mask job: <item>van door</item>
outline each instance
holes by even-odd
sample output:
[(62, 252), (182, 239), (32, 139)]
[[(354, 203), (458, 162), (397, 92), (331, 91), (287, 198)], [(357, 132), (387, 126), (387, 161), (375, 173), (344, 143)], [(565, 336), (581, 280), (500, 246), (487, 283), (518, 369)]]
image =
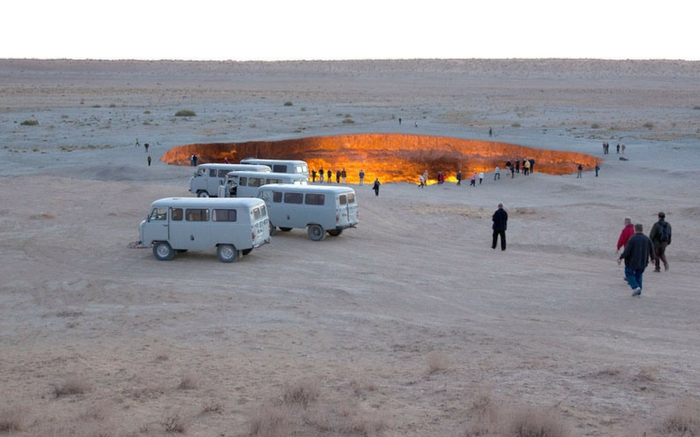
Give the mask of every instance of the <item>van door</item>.
[(210, 212), (208, 208), (185, 208), (182, 220), (171, 220), (170, 225), (170, 243), (173, 249), (178, 249), (199, 250), (211, 248), (210, 235), (209, 230)]
[(148, 217), (142, 236), (142, 241), (148, 243), (155, 241), (169, 241), (169, 222), (168, 207), (154, 207)]

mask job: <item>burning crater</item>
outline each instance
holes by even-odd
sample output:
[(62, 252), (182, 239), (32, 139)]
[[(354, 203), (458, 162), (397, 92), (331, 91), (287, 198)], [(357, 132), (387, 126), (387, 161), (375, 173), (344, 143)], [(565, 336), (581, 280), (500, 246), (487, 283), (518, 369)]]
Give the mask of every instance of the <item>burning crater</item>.
[(417, 182), (419, 175), (427, 169), (432, 180), (440, 170), (444, 172), (448, 181), (456, 181), (456, 172), (461, 169), (464, 179), (468, 179), (474, 171), (492, 172), (497, 165), (505, 172), (505, 162), (531, 158), (535, 160), (534, 171), (555, 175), (574, 173), (580, 163), (589, 170), (602, 160), (583, 153), (544, 150), (499, 142), (432, 136), (393, 134), (357, 134), (322, 137), (314, 137), (274, 141), (256, 141), (240, 143), (224, 143), (192, 144), (174, 147), (166, 152), (161, 160), (169, 164), (180, 165), (189, 165), (189, 156), (195, 154), (198, 158), (198, 163), (223, 162), (225, 158), (234, 164), (247, 157), (255, 157), (271, 159), (297, 159), (306, 161), (310, 169), (339, 170), (346, 169), (349, 183), (357, 183), (359, 170), (364, 169), (367, 182), (377, 177), (383, 182)]

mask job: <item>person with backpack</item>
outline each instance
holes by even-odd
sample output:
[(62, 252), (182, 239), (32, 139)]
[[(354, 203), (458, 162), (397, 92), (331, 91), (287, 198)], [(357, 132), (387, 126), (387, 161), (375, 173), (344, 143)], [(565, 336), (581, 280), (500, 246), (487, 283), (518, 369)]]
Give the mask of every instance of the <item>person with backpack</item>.
[(653, 226), (650, 232), (649, 237), (652, 241), (654, 245), (655, 256), (655, 268), (654, 272), (660, 272), (660, 262), (663, 262), (665, 271), (668, 271), (669, 267), (665, 254), (666, 247), (671, 244), (672, 234), (671, 225), (665, 221), (665, 212), (658, 212), (658, 221)]

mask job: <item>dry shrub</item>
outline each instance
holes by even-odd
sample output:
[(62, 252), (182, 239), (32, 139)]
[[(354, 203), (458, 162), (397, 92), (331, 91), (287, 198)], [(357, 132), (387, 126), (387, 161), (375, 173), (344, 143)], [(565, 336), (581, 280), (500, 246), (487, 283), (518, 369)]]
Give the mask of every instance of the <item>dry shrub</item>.
[(372, 412), (364, 411), (357, 403), (342, 403), (335, 405), (324, 404), (318, 405), (313, 409), (304, 412), (304, 423), (308, 426), (313, 427), (320, 435), (344, 435), (342, 434), (365, 436), (375, 436), (388, 427), (386, 417), (378, 412)]
[(636, 380), (641, 381), (652, 382), (656, 380), (660, 371), (657, 366), (652, 366), (650, 367), (646, 367), (642, 369), (638, 373), (635, 378)]
[(429, 373), (433, 373), (444, 370), (448, 369), (450, 365), (450, 361), (448, 356), (444, 353), (439, 351), (434, 351), (429, 353), (426, 357), (426, 362), (428, 366)]
[(700, 434), (700, 403), (697, 399), (691, 398), (684, 398), (665, 419), (663, 423), (664, 431), (677, 435), (683, 436), (687, 435), (694, 436)]
[(314, 401), (320, 396), (320, 390), (317, 380), (305, 379), (286, 386), (284, 391), (283, 398), (284, 403), (289, 404), (297, 404), (307, 408), (309, 403)]
[(193, 375), (189, 374), (182, 377), (178, 386), (179, 389), (184, 390), (189, 390), (196, 389), (199, 385), (197, 380), (195, 376)]
[(508, 425), (508, 435), (515, 437), (566, 437), (570, 435), (569, 427), (562, 417), (551, 410), (547, 410), (539, 408), (530, 407), (521, 409), (515, 411)]
[(205, 401), (202, 406), (202, 412), (205, 413), (212, 413), (223, 414), (224, 410), (223, 406), (221, 403), (213, 401)]
[(500, 424), (500, 419), (502, 415), (500, 406), (493, 400), (490, 394), (478, 393), (474, 398), (468, 411), (475, 417), (470, 427), (466, 430), (465, 437), (474, 437), (481, 436), (496, 435)]
[(17, 431), (24, 431), (24, 424), (26, 420), (26, 410), (19, 408), (14, 408), (12, 409), (0, 411), (0, 432), (12, 434), (12, 432)]
[(167, 432), (172, 433), (179, 433), (183, 434), (187, 433), (187, 424), (182, 414), (178, 412), (172, 412), (167, 414), (159, 421), (159, 425)]
[(291, 435), (299, 424), (298, 414), (288, 405), (280, 404), (282, 405), (268, 406), (256, 410), (250, 422), (250, 435), (260, 437), (283, 437)]
[(91, 387), (89, 383), (79, 377), (75, 376), (70, 378), (66, 380), (60, 384), (53, 385), (53, 391), (54, 395), (58, 398), (64, 396), (75, 395), (80, 394), (84, 394), (90, 391)]

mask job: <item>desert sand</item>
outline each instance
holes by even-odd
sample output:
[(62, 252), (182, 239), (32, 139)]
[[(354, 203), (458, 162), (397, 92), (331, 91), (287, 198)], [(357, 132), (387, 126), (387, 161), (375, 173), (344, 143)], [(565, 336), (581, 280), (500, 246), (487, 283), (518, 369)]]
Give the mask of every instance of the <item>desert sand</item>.
[[(431, 436), (514, 435), (508, 427), (541, 414), (570, 436), (673, 435), (672, 417), (697, 428), (700, 389), (699, 196), (700, 62), (672, 61), (520, 60), (291, 62), (273, 63), (0, 60), (0, 173), (3, 193), (0, 208), (0, 430), (27, 436), (157, 436), (183, 432), (191, 436), (301, 435)], [(356, 186), (361, 224), (337, 237), (314, 243), (300, 230), (274, 235), (272, 243), (229, 265), (218, 262), (215, 253), (185, 253), (168, 262), (157, 262), (149, 249), (137, 248), (138, 226), (153, 199), (187, 195), (191, 167), (169, 166), (159, 159), (171, 147), (193, 143), (288, 139), (319, 135), (384, 132), (486, 139), (492, 127), (495, 140), (527, 146), (588, 153), (605, 159), (598, 178), (589, 168), (582, 176), (518, 175), (494, 181), (490, 172), (480, 186), (432, 185), (421, 191), (413, 183), (384, 183), (377, 198), (368, 186)], [(642, 298), (632, 298), (614, 249), (626, 215), (649, 230), (662, 210), (673, 227), (669, 272), (645, 272)], [(509, 213), (508, 250), (491, 250), (491, 216), (500, 201)], [(151, 166), (136, 141), (150, 143)], [(194, 110), (196, 117), (174, 117), (180, 109)], [(626, 144), (625, 161), (614, 151), (617, 143)], [(610, 155), (603, 155), (602, 142), (611, 143)]]

